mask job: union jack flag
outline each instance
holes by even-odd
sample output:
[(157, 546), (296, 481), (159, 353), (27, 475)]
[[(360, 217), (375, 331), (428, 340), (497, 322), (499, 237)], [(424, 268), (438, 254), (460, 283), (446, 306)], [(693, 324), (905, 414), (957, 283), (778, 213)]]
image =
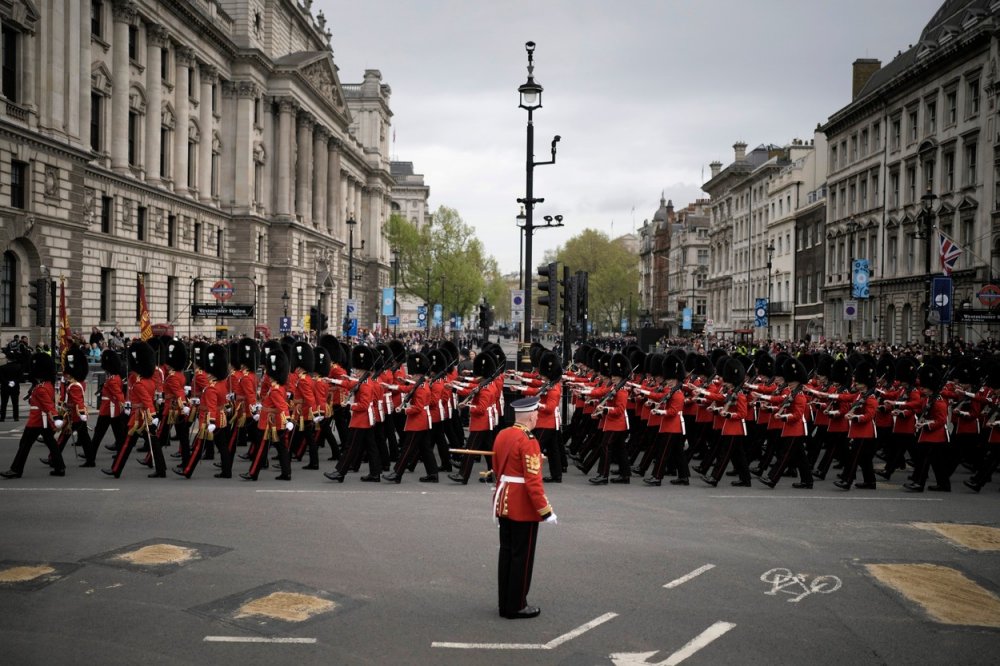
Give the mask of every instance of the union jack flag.
[(957, 262), (963, 251), (960, 247), (943, 233), (939, 230), (939, 246), (940, 258), (943, 272), (946, 276), (950, 276), (955, 268)]

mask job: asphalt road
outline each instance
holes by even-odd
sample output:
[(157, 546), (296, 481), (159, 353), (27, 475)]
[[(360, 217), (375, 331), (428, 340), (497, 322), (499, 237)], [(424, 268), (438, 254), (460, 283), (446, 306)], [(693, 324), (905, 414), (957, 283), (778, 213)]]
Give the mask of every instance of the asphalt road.
[[(50, 478), (37, 460), (45, 451), (38, 445), (22, 479), (0, 482), (0, 578), (14, 566), (46, 566), (47, 575), (20, 584), (0, 583), (0, 633), (5, 664), (69, 664), (508, 664), (516, 660), (534, 664), (994, 664), (1000, 643), (1000, 628), (939, 623), (925, 608), (872, 577), (866, 564), (934, 564), (959, 572), (989, 595), (1000, 591), (1000, 552), (968, 549), (914, 523), (996, 525), (999, 496), (996, 483), (977, 496), (963, 490), (940, 496), (912, 496), (884, 483), (878, 491), (842, 493), (825, 484), (810, 492), (766, 488), (591, 486), (574, 470), (547, 490), (560, 524), (541, 526), (530, 602), (543, 608), (537, 620), (511, 621), (497, 618), (495, 582), (496, 537), (486, 485), (421, 484), (410, 474), (401, 485), (327, 482), (319, 472), (294, 470), (292, 483), (279, 483), (264, 473), (258, 483), (214, 479), (207, 464), (192, 478), (146, 479), (146, 470), (133, 462), (119, 481), (93, 470), (71, 467), (66, 478)], [(243, 603), (276, 594), (319, 605), (320, 613), (300, 622), (237, 610)], [(192, 558), (177, 565), (126, 564), (120, 555), (159, 543)], [(15, 447), (9, 422), (0, 427), (0, 467), (6, 467)], [(1000, 625), (1000, 613), (986, 606), (979, 623)], [(944, 585), (936, 592), (953, 605), (962, 602)]]

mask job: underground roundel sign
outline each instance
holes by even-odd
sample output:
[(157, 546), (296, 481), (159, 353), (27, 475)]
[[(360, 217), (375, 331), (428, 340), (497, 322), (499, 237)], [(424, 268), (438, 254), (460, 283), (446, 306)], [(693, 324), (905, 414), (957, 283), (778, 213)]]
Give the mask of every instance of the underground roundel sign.
[(227, 280), (221, 279), (214, 283), (210, 290), (215, 299), (220, 302), (224, 302), (232, 298), (234, 291), (233, 285)]

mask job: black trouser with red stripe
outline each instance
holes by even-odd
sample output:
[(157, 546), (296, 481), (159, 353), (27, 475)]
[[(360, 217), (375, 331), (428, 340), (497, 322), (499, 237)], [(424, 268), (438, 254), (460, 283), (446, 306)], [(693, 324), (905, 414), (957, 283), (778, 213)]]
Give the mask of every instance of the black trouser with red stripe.
[(98, 417), (92, 439), (94, 449), (99, 451), (99, 447), (109, 427), (112, 429), (113, 436), (116, 442), (125, 440), (125, 429), (127, 426), (127, 422), (126, 418), (122, 413), (115, 417), (104, 415)]
[(782, 448), (777, 458), (777, 463), (770, 473), (769, 480), (775, 486), (781, 478), (787, 466), (791, 464), (797, 467), (801, 483), (812, 486), (813, 480), (808, 457), (804, 449), (804, 436), (796, 437), (782, 437), (780, 443)]
[[(228, 445), (229, 441), (229, 428), (218, 428), (212, 433), (205, 432), (197, 437), (187, 463), (182, 466), (184, 477), (190, 478), (202, 457), (202, 450), (212, 446), (214, 441), (219, 443), (216, 447), (219, 451), (223, 472), (231, 474), (233, 459), (233, 454)], [(206, 436), (211, 436), (212, 440), (206, 440)], [(212, 459), (206, 455), (204, 459)]]
[(18, 450), (15, 456), (10, 469), (18, 474), (22, 474), (30, 449), (39, 436), (41, 436), (50, 453), (50, 464), (53, 470), (58, 471), (65, 470), (65, 464), (54, 437), (50, 428), (29, 427), (24, 430), (21, 437)]
[(556, 482), (561, 481), (562, 475), (562, 461), (563, 451), (562, 443), (559, 431), (552, 428), (536, 428), (533, 432), (538, 440), (541, 451), (548, 459), (549, 475), (552, 480)]
[(115, 478), (120, 478), (121, 474), (128, 459), (139, 437), (143, 435), (145, 429), (127, 433), (124, 441), (119, 446), (111, 469)]
[(657, 432), (651, 447), (654, 451), (653, 456), (656, 460), (651, 476), (657, 480), (662, 480), (667, 462), (668, 454), (672, 448), (683, 447), (684, 435), (680, 433)]
[(599, 475), (606, 478), (610, 473), (611, 460), (613, 456), (619, 467), (619, 476), (627, 478), (631, 476), (630, 462), (625, 444), (627, 431), (607, 431), (603, 433), (599, 450), (600, 460)]
[(534, 556), (538, 529), (538, 522), (521, 522), (499, 517), (499, 538), (500, 544), (498, 562), (498, 608), (500, 616), (504, 617), (515, 614), (527, 605), (526, 597), (529, 591), (532, 577)]
[[(268, 459), (271, 442), (265, 437), (259, 437), (260, 441), (257, 446), (248, 474), (256, 481), (262, 468), (267, 468), (269, 464)], [(281, 474), (290, 476), (290, 456), (287, 444), (287, 433), (283, 428), (277, 432), (277, 440), (272, 443), (278, 451), (279, 462), (281, 470)]]
[(876, 483), (873, 461), (877, 446), (877, 440), (873, 438), (860, 439), (856, 438), (850, 440), (848, 444), (848, 454), (842, 480), (849, 484), (854, 484), (858, 467), (862, 469), (863, 482), (870, 485)]
[(377, 477), (381, 474), (382, 468), (379, 452), (374, 439), (372, 428), (348, 428), (348, 441), (345, 452), (340, 458), (336, 466), (337, 473), (342, 476), (367, 452), (369, 463), (369, 475)]
[(401, 478), (407, 468), (419, 455), (428, 476), (435, 476), (439, 473), (434, 455), (432, 443), (428, 437), (429, 431), (404, 431), (400, 455), (392, 471)]
[(726, 435), (721, 437), (715, 465), (710, 476), (718, 483), (722, 478), (731, 459), (738, 474), (740, 481), (749, 482), (750, 476), (744, 446), (745, 437), (738, 435)]
[(828, 432), (826, 439), (826, 448), (816, 468), (817, 475), (821, 478), (825, 478), (832, 464), (835, 455), (842, 458), (844, 457), (844, 452), (847, 446), (847, 431), (839, 432)]
[[(474, 450), (492, 451), (493, 442), (492, 431), (486, 430), (484, 431), (474, 431), (470, 432), (467, 442), (467, 448)], [(479, 456), (471, 454), (463, 454), (459, 469), (459, 473), (463, 479), (463, 483), (467, 483), (471, 475), (472, 469)], [(486, 465), (488, 470), (492, 469), (492, 460), (491, 456), (484, 456), (486, 460)]]

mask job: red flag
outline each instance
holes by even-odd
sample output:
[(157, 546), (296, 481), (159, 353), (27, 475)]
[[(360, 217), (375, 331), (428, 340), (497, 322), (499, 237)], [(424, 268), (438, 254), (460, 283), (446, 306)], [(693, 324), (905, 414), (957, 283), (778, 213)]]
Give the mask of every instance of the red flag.
[(140, 339), (144, 341), (148, 340), (153, 337), (153, 333), (151, 323), (146, 297), (143, 277), (139, 275), (139, 317)]
[(65, 294), (65, 279), (60, 277), (59, 323), (59, 333), (60, 357), (64, 364), (66, 355), (72, 344), (72, 331), (69, 323), (66, 305)]

